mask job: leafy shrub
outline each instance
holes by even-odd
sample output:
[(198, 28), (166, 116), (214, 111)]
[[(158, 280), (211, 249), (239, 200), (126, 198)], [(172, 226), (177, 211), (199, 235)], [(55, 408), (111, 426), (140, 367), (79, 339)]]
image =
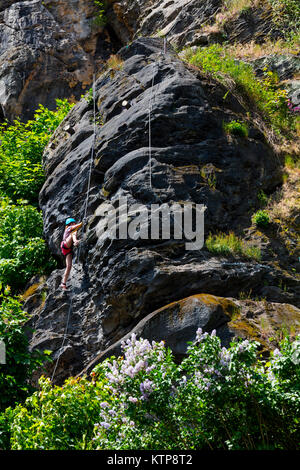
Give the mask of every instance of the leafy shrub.
[[(75, 448), (98, 449), (177, 449), (296, 449), (299, 441), (300, 397), (299, 383), (300, 377), (300, 336), (293, 344), (287, 337), (279, 348), (273, 352), (269, 361), (265, 362), (257, 359), (258, 343), (246, 340), (233, 341), (228, 349), (221, 347), (220, 340), (213, 331), (210, 336), (199, 329), (194, 344), (190, 343), (187, 356), (180, 365), (176, 364), (170, 350), (165, 348), (164, 344), (137, 338), (133, 335), (122, 346), (124, 356), (117, 359), (113, 357), (96, 366), (93, 373), (93, 381), (69, 379), (63, 387), (52, 387), (49, 380), (40, 379), (41, 390), (26, 400), (25, 404), (6, 411), (4, 429), (11, 434), (10, 445), (13, 449), (64, 449)], [(92, 438), (92, 426), (94, 422), (94, 433)]]
[(270, 217), (267, 211), (263, 210), (258, 210), (252, 217), (252, 222), (256, 225), (260, 227), (266, 227), (269, 225), (270, 221)]
[(234, 120), (228, 123), (224, 123), (224, 128), (225, 132), (236, 136), (243, 137), (247, 137), (248, 135), (248, 130), (247, 125), (238, 121)]
[(42, 237), (43, 233), (43, 223), (41, 213), (33, 206), (21, 204), (17, 205), (11, 204), (7, 199), (0, 202), (0, 286), (10, 285), (15, 290), (25, 285), (33, 275), (40, 273), (49, 272), (55, 267), (55, 262), (49, 255), (49, 251)]
[(271, 4), (273, 11), (275, 23), (282, 28), (285, 35), (289, 32), (294, 31), (299, 31), (300, 25), (300, 4), (298, 0), (269, 0), (270, 5)]
[(33, 118), (26, 123), (15, 120), (13, 124), (5, 123), (0, 126), (0, 287), (9, 285), (16, 289), (22, 287), (33, 275), (43, 272), (48, 272), (55, 266), (55, 262), (49, 256), (49, 252), (43, 239), (43, 227), (41, 215), (35, 207), (26, 204), (37, 204), (39, 191), (44, 181), (44, 176), (41, 163), (43, 150), (54, 131), (69, 111), (73, 105), (66, 100), (57, 100), (57, 109), (52, 111), (40, 105)]
[(98, 27), (102, 27), (106, 25), (107, 19), (105, 15), (106, 7), (107, 2), (105, 1), (98, 0), (94, 0), (94, 4), (97, 8), (98, 10), (96, 15), (93, 20), (93, 24)]
[(229, 255), (227, 254), (237, 255), (248, 258), (253, 258), (257, 260), (261, 260), (261, 252), (259, 248), (245, 241), (238, 237), (231, 231), (228, 235), (220, 233), (215, 235), (209, 234), (206, 240), (205, 245), (208, 250), (213, 253), (219, 255)]
[(296, 124), (296, 117), (291, 114), (287, 105), (287, 96), (285, 90), (277, 89), (278, 81), (275, 74), (270, 71), (265, 70), (265, 77), (261, 80), (257, 78), (254, 71), (250, 65), (241, 61), (238, 61), (229, 55), (225, 48), (220, 45), (214, 44), (210, 46), (198, 48), (195, 54), (189, 50), (186, 55), (186, 59), (191, 63), (202, 68), (204, 72), (209, 73), (215, 78), (227, 85), (229, 76), (234, 81), (237, 91), (243, 95), (249, 101), (249, 105), (258, 110), (266, 121), (278, 132), (294, 131)]
[(111, 402), (112, 398), (105, 384), (105, 380), (90, 381), (85, 378), (69, 378), (62, 387), (53, 387), (49, 379), (41, 377), (39, 383), (40, 391), (35, 393), (25, 401), (25, 405), (19, 405), (13, 410), (9, 408), (6, 412), (6, 418), (10, 418), (12, 424), (10, 430), (6, 423), (6, 430), (3, 422), (3, 427), (6, 432), (6, 443), (7, 435), (11, 434), (10, 446), (14, 449), (43, 449), (52, 450), (75, 449), (84, 449), (90, 444), (93, 437), (94, 425), (97, 421), (101, 412), (103, 401)]
[(29, 317), (27, 313), (22, 310), (21, 305), (18, 300), (11, 297), (7, 297), (2, 300), (0, 307), (0, 338), (4, 341), (6, 348), (6, 364), (0, 366), (0, 412), (4, 410), (6, 407), (14, 405), (18, 402), (23, 401), (29, 394), (33, 392), (33, 388), (28, 383), (32, 373), (36, 368), (40, 366), (47, 356), (36, 351), (33, 353), (28, 352), (28, 340), (23, 331), (23, 325)]
[(44, 181), (44, 176), (41, 163), (43, 151), (54, 131), (73, 105), (66, 100), (57, 100), (57, 107), (56, 111), (52, 111), (40, 105), (34, 116), (34, 119), (25, 123), (15, 120), (13, 124), (5, 123), (0, 126), (0, 195), (7, 196), (15, 202), (18, 199), (25, 199), (32, 203), (36, 202), (38, 197), (38, 193)]

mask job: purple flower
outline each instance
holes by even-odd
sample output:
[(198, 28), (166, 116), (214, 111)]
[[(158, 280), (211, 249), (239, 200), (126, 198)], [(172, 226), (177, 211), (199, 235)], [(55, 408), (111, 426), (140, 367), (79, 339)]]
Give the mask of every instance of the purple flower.
[(207, 382), (204, 388), (206, 391), (210, 391), (209, 390), (211, 386), (211, 383), (209, 382)]
[(241, 353), (247, 350), (248, 345), (249, 347), (249, 342), (248, 340), (244, 340), (243, 342), (239, 344), (238, 348), (238, 352)]
[(135, 397), (130, 396), (128, 399), (131, 403), (137, 403), (138, 401), (139, 400)]
[(103, 402), (99, 404), (101, 405), (100, 406), (104, 409), (110, 406), (109, 405), (107, 402)]
[(277, 347), (273, 352), (273, 356), (276, 357), (281, 357), (282, 355), (282, 354)]
[(106, 429), (109, 429), (111, 425), (109, 423), (105, 422), (100, 422), (100, 425)]
[(196, 337), (197, 339), (201, 337), (202, 333), (202, 328), (198, 328), (196, 332)]
[(144, 391), (147, 391), (151, 393), (153, 390), (153, 382), (148, 379), (145, 380), (145, 381), (140, 384), (140, 390), (143, 394)]

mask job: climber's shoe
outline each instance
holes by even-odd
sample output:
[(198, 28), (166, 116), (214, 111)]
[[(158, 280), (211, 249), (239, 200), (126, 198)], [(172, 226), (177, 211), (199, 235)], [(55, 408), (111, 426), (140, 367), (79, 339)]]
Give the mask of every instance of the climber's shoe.
[(61, 283), (60, 287), (64, 290), (67, 290), (67, 287), (65, 283)]

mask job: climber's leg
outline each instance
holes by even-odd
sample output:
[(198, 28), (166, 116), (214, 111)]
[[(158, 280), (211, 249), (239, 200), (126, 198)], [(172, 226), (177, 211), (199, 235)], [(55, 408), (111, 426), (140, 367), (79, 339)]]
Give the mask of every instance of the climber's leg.
[(66, 267), (62, 281), (61, 287), (64, 289), (66, 289), (66, 283), (70, 273), (72, 266), (72, 253), (68, 253), (70, 254), (66, 255)]
[(68, 248), (70, 248), (72, 244), (72, 234), (68, 236), (64, 242), (65, 246)]

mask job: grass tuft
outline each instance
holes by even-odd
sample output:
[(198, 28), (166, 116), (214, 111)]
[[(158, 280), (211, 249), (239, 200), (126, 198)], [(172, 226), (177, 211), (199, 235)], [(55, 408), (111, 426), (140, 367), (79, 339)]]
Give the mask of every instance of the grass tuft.
[(220, 233), (215, 235), (209, 234), (206, 240), (205, 245), (208, 250), (212, 253), (219, 255), (236, 255), (250, 259), (254, 259), (258, 261), (261, 259), (261, 252), (260, 248), (238, 237), (232, 232), (228, 234)]

